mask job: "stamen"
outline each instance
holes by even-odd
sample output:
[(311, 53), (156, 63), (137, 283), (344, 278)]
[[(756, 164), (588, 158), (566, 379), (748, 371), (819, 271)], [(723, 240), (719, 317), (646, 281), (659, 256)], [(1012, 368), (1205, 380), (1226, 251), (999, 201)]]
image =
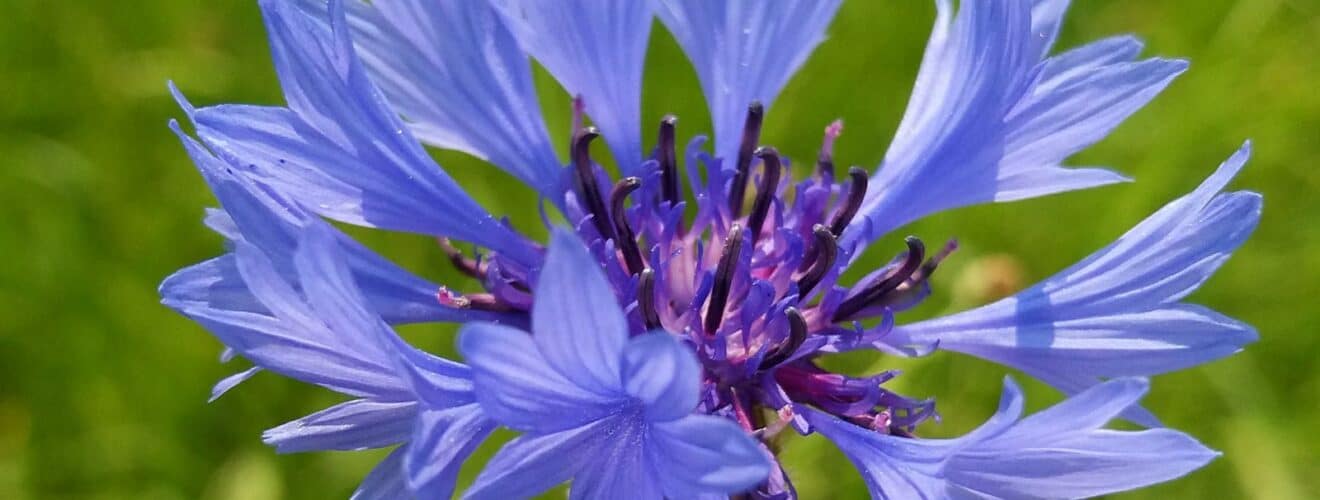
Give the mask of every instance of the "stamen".
[(639, 310), (644, 324), (647, 330), (654, 330), (662, 327), (655, 304), (655, 273), (653, 269), (647, 268), (642, 271), (639, 277), (638, 292), (638, 298)]
[(662, 178), (662, 195), (664, 200), (672, 205), (677, 205), (680, 201), (681, 191), (676, 163), (676, 133), (675, 126), (678, 119), (672, 115), (666, 115), (661, 122), (657, 144), (657, 156)]
[(870, 304), (896, 289), (900, 285), (909, 279), (919, 268), (924, 258), (924, 244), (917, 238), (910, 236), (904, 239), (908, 247), (908, 251), (904, 261), (899, 268), (892, 274), (850, 298), (843, 301), (833, 316), (834, 322), (848, 319), (854, 314), (863, 310)]
[(753, 432), (752, 436), (761, 441), (769, 446), (774, 446), (772, 440), (790, 424), (795, 416), (794, 408), (790, 405), (781, 408), (776, 411), (777, 420)]
[(920, 270), (913, 279), (922, 280), (928, 279), (935, 271), (940, 263), (948, 257), (953, 252), (957, 250), (959, 242), (955, 239), (950, 239), (941, 249), (937, 254), (926, 261), (922, 266)]
[(582, 196), (584, 206), (593, 217), (593, 222), (601, 237), (607, 240), (616, 238), (607, 210), (597, 183), (589, 151), (590, 143), (600, 135), (594, 127), (587, 127), (580, 130), (575, 136), (573, 141), (572, 156), (579, 190)]
[(441, 237), (438, 240), (440, 246), (449, 259), (451, 264), (459, 271), (465, 275), (480, 280), (485, 280), (485, 274), (481, 269), (480, 263), (475, 259), (465, 256), (462, 251), (453, 246), (449, 239)]
[(491, 293), (460, 294), (442, 286), (437, 290), (436, 299), (442, 305), (459, 309), (468, 309), (499, 312), (513, 311), (515, 309), (501, 302)]
[(645, 265), (634, 234), (628, 223), (624, 204), (628, 196), (640, 187), (641, 181), (638, 177), (627, 177), (615, 184), (611, 194), (611, 204), (613, 219), (613, 224), (617, 234), (616, 245), (623, 254), (630, 274), (638, 274), (644, 269)]
[(835, 168), (833, 160), (833, 150), (835, 142), (842, 132), (843, 128), (843, 123), (841, 119), (837, 119), (825, 128), (825, 133), (817, 163), (817, 172), (827, 184), (832, 182), (835, 174)]
[(867, 190), (868, 176), (864, 170), (856, 166), (849, 168), (849, 174), (851, 181), (847, 197), (844, 203), (834, 215), (830, 224), (830, 230), (836, 237), (840, 236), (860, 208)]
[(817, 224), (812, 227), (816, 242), (814, 249), (816, 253), (815, 260), (812, 266), (798, 281), (799, 295), (799, 300), (805, 298), (823, 278), (833, 265), (837, 255), (837, 241), (834, 235), (822, 224)]
[(753, 413), (752, 402), (748, 400), (739, 388), (731, 386), (728, 389), (729, 397), (732, 407), (735, 419), (744, 430), (750, 433), (759, 425), (754, 419), (759, 420), (759, 414)]
[(750, 166), (755, 147), (759, 142), (764, 114), (763, 105), (758, 101), (754, 101), (749, 105), (737, 158), (736, 168), (729, 193), (729, 200), (732, 217), (736, 219), (741, 216), (743, 202), (747, 185)]
[(751, 233), (753, 245), (757, 241), (769, 212), (772, 202), (777, 192), (781, 170), (780, 159), (776, 149), (772, 147), (762, 147), (757, 149), (755, 155), (762, 160), (763, 175), (748, 223), (748, 227)]
[(725, 241), (721, 256), (717, 266), (704, 322), (705, 331), (709, 335), (713, 335), (720, 326), (724, 314), (724, 310), (732, 284), (742, 245), (742, 227), (735, 223), (731, 228), (728, 236)]
[(494, 295), (487, 293), (465, 295), (469, 302), (470, 309), (498, 312), (506, 312), (516, 310), (498, 299)]
[(584, 127), (585, 103), (583, 96), (580, 94), (574, 96), (571, 102), (571, 109), (572, 119), (571, 126), (574, 131), (580, 130)]
[(780, 345), (763, 359), (759, 367), (762, 370), (768, 369), (781, 363), (791, 357), (805, 341), (808, 332), (806, 320), (797, 308), (789, 307), (785, 311), (789, 324), (789, 336), (784, 343)]

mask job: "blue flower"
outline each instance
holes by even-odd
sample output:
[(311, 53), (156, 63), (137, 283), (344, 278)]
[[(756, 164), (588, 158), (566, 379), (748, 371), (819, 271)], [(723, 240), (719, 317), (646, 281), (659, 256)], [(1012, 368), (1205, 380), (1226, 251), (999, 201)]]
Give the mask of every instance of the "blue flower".
[[(1260, 195), (1222, 191), (1248, 158), (1247, 144), (1189, 196), (1177, 199), (1089, 258), (1008, 299), (951, 316), (909, 323), (898, 317), (933, 293), (931, 278), (958, 243), (931, 249), (911, 235), (889, 263), (850, 283), (840, 279), (873, 241), (922, 216), (973, 204), (1015, 200), (1128, 181), (1108, 169), (1063, 167), (1068, 157), (1099, 140), (1152, 99), (1187, 67), (1180, 59), (1139, 59), (1140, 41), (1117, 36), (1051, 55), (1067, 1), (936, 2), (937, 17), (907, 110), (879, 169), (836, 171), (833, 148), (843, 123), (828, 124), (810, 174), (795, 182), (784, 156), (761, 141), (762, 126), (780, 90), (823, 39), (840, 1), (775, 2), (676, 0), (498, 0), (435, 3), (412, 0), (260, 0), (286, 106), (224, 105), (196, 108), (174, 90), (198, 138), (171, 124), (221, 204), (205, 221), (230, 243), (231, 253), (184, 269), (161, 284), (163, 302), (208, 327), (227, 348), (222, 358), (244, 357), (255, 365), (216, 384), (214, 398), (264, 370), (323, 386), (355, 399), (266, 432), (265, 440), (282, 452), (398, 446), (363, 483), (359, 498), (446, 497), (454, 494), (458, 469), (497, 426), (520, 433), (487, 462), (466, 497), (501, 498), (533, 495), (567, 481), (575, 498), (795, 497), (792, 481), (774, 457), (784, 430), (825, 435), (856, 463), (876, 498), (972, 496), (1074, 498), (1121, 491), (1181, 477), (1217, 455), (1174, 429), (1103, 430), (1113, 417), (1156, 426), (1156, 417), (1137, 405), (1148, 377), (1220, 359), (1257, 339), (1252, 327), (1182, 300), (1205, 281), (1252, 232), (1260, 216)], [(898, 394), (887, 385), (897, 370), (850, 377), (821, 368), (820, 357), (855, 349), (919, 357), (941, 349), (968, 354), (1021, 370), (1064, 391), (1066, 401), (1021, 421), (1021, 392), (1008, 382), (1000, 411), (978, 430), (950, 441), (921, 438), (922, 424), (938, 415), (933, 399)], [(696, 70), (716, 129), (711, 152), (699, 135), (680, 150), (676, 117), (661, 119), (649, 155), (642, 148), (641, 75), (653, 16), (674, 35)], [(569, 223), (542, 246), (483, 209), (428, 155), (422, 143), (476, 155), (527, 184)], [(450, 261), (485, 290), (463, 292), (415, 277), (319, 219), (436, 236)], [(576, 99), (568, 165), (556, 158), (531, 81), (530, 58), (542, 64)], [(468, 367), (406, 345), (387, 325), (420, 322), (462, 322), (459, 347)], [(591, 143), (603, 136), (623, 178), (614, 181), (591, 155)], [(451, 238), (485, 249), (475, 256), (452, 246)]]

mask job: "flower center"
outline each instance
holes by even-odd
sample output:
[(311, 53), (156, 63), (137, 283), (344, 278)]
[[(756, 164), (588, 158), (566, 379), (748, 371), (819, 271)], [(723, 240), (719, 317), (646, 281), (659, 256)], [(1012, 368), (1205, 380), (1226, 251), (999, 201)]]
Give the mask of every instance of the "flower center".
[[(885, 266), (850, 286), (839, 286), (837, 278), (858, 248), (840, 246), (840, 238), (856, 215), (867, 193), (868, 173), (857, 167), (849, 168), (846, 183), (836, 183), (832, 146), (843, 130), (838, 120), (828, 126), (812, 173), (794, 185), (786, 174), (787, 162), (774, 147), (758, 145), (765, 111), (758, 102), (749, 106), (738, 153), (731, 166), (701, 151), (705, 138), (695, 138), (685, 150), (685, 170), (680, 170), (675, 117), (667, 116), (660, 123), (656, 150), (643, 164), (644, 177), (627, 177), (615, 182), (590, 157), (590, 143), (600, 136), (593, 127), (581, 127), (574, 133), (563, 210), (602, 265), (630, 319), (634, 334), (660, 328), (687, 339), (707, 370), (704, 412), (726, 412), (752, 430), (760, 427), (758, 407), (781, 411), (791, 402), (807, 403), (868, 427), (904, 433), (933, 413), (933, 403), (900, 397), (880, 386), (896, 372), (858, 379), (827, 373), (812, 362), (817, 355), (865, 347), (878, 341), (892, 329), (894, 313), (912, 307), (929, 294), (928, 279), (957, 244), (952, 241), (929, 258), (922, 240), (908, 236), (906, 249)], [(459, 296), (443, 290), (440, 299), (453, 306), (518, 311), (530, 309), (529, 271), (494, 255), (486, 260), (468, 257), (444, 243), (453, 265), (482, 281), (488, 292)], [(683, 178), (692, 201), (684, 197)], [(748, 208), (748, 189), (755, 191)]]

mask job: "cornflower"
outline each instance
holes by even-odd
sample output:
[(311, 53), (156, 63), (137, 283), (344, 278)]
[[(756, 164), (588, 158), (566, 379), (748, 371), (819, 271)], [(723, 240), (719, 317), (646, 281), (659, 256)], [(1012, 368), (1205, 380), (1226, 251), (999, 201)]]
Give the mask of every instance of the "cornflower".
[[(787, 158), (760, 138), (773, 99), (823, 37), (839, 1), (713, 2), (698, 0), (497, 0), (473, 2), (262, 0), (286, 107), (223, 105), (196, 109), (175, 90), (198, 139), (172, 125), (222, 205), (206, 221), (230, 242), (233, 252), (177, 272), (162, 285), (163, 302), (208, 327), (227, 347), (224, 358), (243, 356), (256, 366), (216, 384), (214, 398), (264, 369), (328, 388), (353, 399), (265, 432), (264, 440), (282, 452), (397, 447), (363, 482), (355, 498), (440, 498), (454, 495), (457, 471), (478, 444), (499, 426), (520, 432), (487, 463), (465, 498), (533, 496), (567, 480), (574, 498), (796, 498), (788, 473), (778, 464), (778, 436), (787, 430), (827, 437), (857, 466), (874, 498), (1078, 498), (1131, 489), (1183, 476), (1218, 455), (1189, 436), (1164, 427), (1138, 404), (1150, 377), (1228, 356), (1257, 338), (1252, 327), (1184, 301), (1255, 229), (1262, 201), (1254, 192), (1221, 192), (1250, 155), (1246, 144), (1191, 193), (1172, 202), (1093, 255), (1012, 297), (951, 316), (899, 324), (896, 317), (932, 294), (930, 279), (957, 243), (932, 248), (913, 236), (889, 263), (849, 284), (839, 278), (873, 241), (925, 215), (978, 203), (1009, 201), (1126, 181), (1110, 170), (1061, 167), (1066, 158), (1103, 137), (1186, 69), (1183, 60), (1137, 59), (1142, 44), (1131, 37), (1109, 38), (1050, 56), (1067, 1), (937, 2), (937, 18), (907, 111), (879, 169), (836, 171), (834, 151), (843, 123), (829, 124), (809, 174), (794, 182)], [(821, 368), (821, 357), (857, 349), (917, 358), (944, 349), (994, 361), (1040, 379), (1069, 396), (1055, 406), (1022, 419), (1023, 394), (1009, 378), (998, 411), (980, 427), (953, 440), (923, 438), (919, 426), (938, 416), (932, 399), (902, 395), (886, 386), (897, 370), (853, 378)], [(653, 16), (667, 27), (692, 60), (711, 111), (715, 140), (709, 152), (700, 136), (679, 149), (676, 117), (661, 119), (651, 153), (641, 148), (640, 81)], [(427, 153), (422, 143), (477, 155), (525, 183), (569, 223), (542, 246), (482, 209)], [(411, 275), (320, 219), (439, 237), (446, 258), (485, 289), (467, 294)], [(557, 159), (531, 82), (530, 55), (576, 97), (568, 165)], [(458, 343), (464, 364), (419, 351), (398, 337), (391, 324), (462, 322)], [(590, 146), (603, 136), (622, 176), (615, 180), (593, 157)], [(1103, 429), (1115, 417), (1151, 427), (1134, 432)], [(469, 241), (485, 252), (463, 253), (450, 240)]]

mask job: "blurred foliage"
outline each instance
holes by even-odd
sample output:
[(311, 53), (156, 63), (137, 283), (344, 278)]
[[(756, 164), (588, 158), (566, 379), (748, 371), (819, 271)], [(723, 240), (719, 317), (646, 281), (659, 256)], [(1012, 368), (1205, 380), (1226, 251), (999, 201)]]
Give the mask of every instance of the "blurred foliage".
[[(220, 346), (200, 328), (158, 305), (155, 286), (168, 272), (220, 253), (220, 240), (200, 225), (201, 208), (215, 203), (164, 123), (181, 115), (163, 85), (172, 78), (197, 102), (281, 103), (254, 2), (163, 1), (99, 2), (8, 0), (0, 42), (0, 201), (0, 401), (0, 498), (209, 499), (344, 498), (382, 453), (330, 453), (278, 456), (259, 443), (260, 430), (330, 404), (334, 394), (264, 374), (214, 404), (205, 404), (210, 383), (237, 369), (216, 362)], [(1226, 455), (1188, 478), (1118, 498), (1298, 498), (1320, 491), (1320, 386), (1317, 296), (1320, 273), (1320, 173), (1313, 161), (1320, 153), (1320, 16), (1320, 6), (1301, 0), (1118, 1), (1078, 1), (1065, 25), (1061, 47), (1127, 31), (1147, 39), (1147, 53), (1191, 58), (1193, 69), (1107, 140), (1074, 158), (1073, 165), (1109, 165), (1138, 179), (1132, 184), (941, 214), (903, 230), (935, 242), (956, 235), (964, 245), (936, 279), (937, 295), (907, 320), (970, 305), (1047, 276), (1106, 243), (1158, 207), (1193, 187), (1246, 138), (1254, 138), (1257, 153), (1235, 186), (1265, 193), (1266, 215), (1254, 238), (1192, 299), (1257, 326), (1263, 340), (1242, 354), (1208, 366), (1158, 378), (1146, 404), (1175, 428), (1184, 429)], [(811, 158), (827, 122), (841, 116), (848, 124), (837, 154), (841, 162), (876, 166), (904, 107), (934, 12), (926, 2), (849, 0), (835, 22), (830, 37), (783, 93), (768, 117), (766, 140), (795, 158)], [(833, 362), (848, 371), (898, 366), (908, 370), (895, 385), (909, 395), (938, 397), (945, 419), (924, 432), (948, 436), (968, 430), (994, 410), (1003, 369), (949, 353), (915, 361), (854, 355)], [(656, 28), (647, 73), (645, 120), (677, 112), (685, 135), (710, 130), (697, 82), (669, 34)], [(862, 482), (837, 451), (816, 437), (789, 441), (786, 461), (805, 498), (862, 498)], [(439, 151), (441, 162), (497, 214), (509, 214), (518, 226), (542, 235), (530, 192), (472, 158)], [(427, 238), (355, 230), (373, 245), (418, 272), (443, 282), (462, 283)], [(553, 133), (567, 138), (567, 99), (545, 74), (537, 75)], [(408, 336), (438, 351), (452, 351), (449, 327), (409, 327)], [(1030, 383), (1032, 409), (1058, 401), (1057, 393)], [(899, 246), (891, 237), (867, 257), (875, 264)]]

